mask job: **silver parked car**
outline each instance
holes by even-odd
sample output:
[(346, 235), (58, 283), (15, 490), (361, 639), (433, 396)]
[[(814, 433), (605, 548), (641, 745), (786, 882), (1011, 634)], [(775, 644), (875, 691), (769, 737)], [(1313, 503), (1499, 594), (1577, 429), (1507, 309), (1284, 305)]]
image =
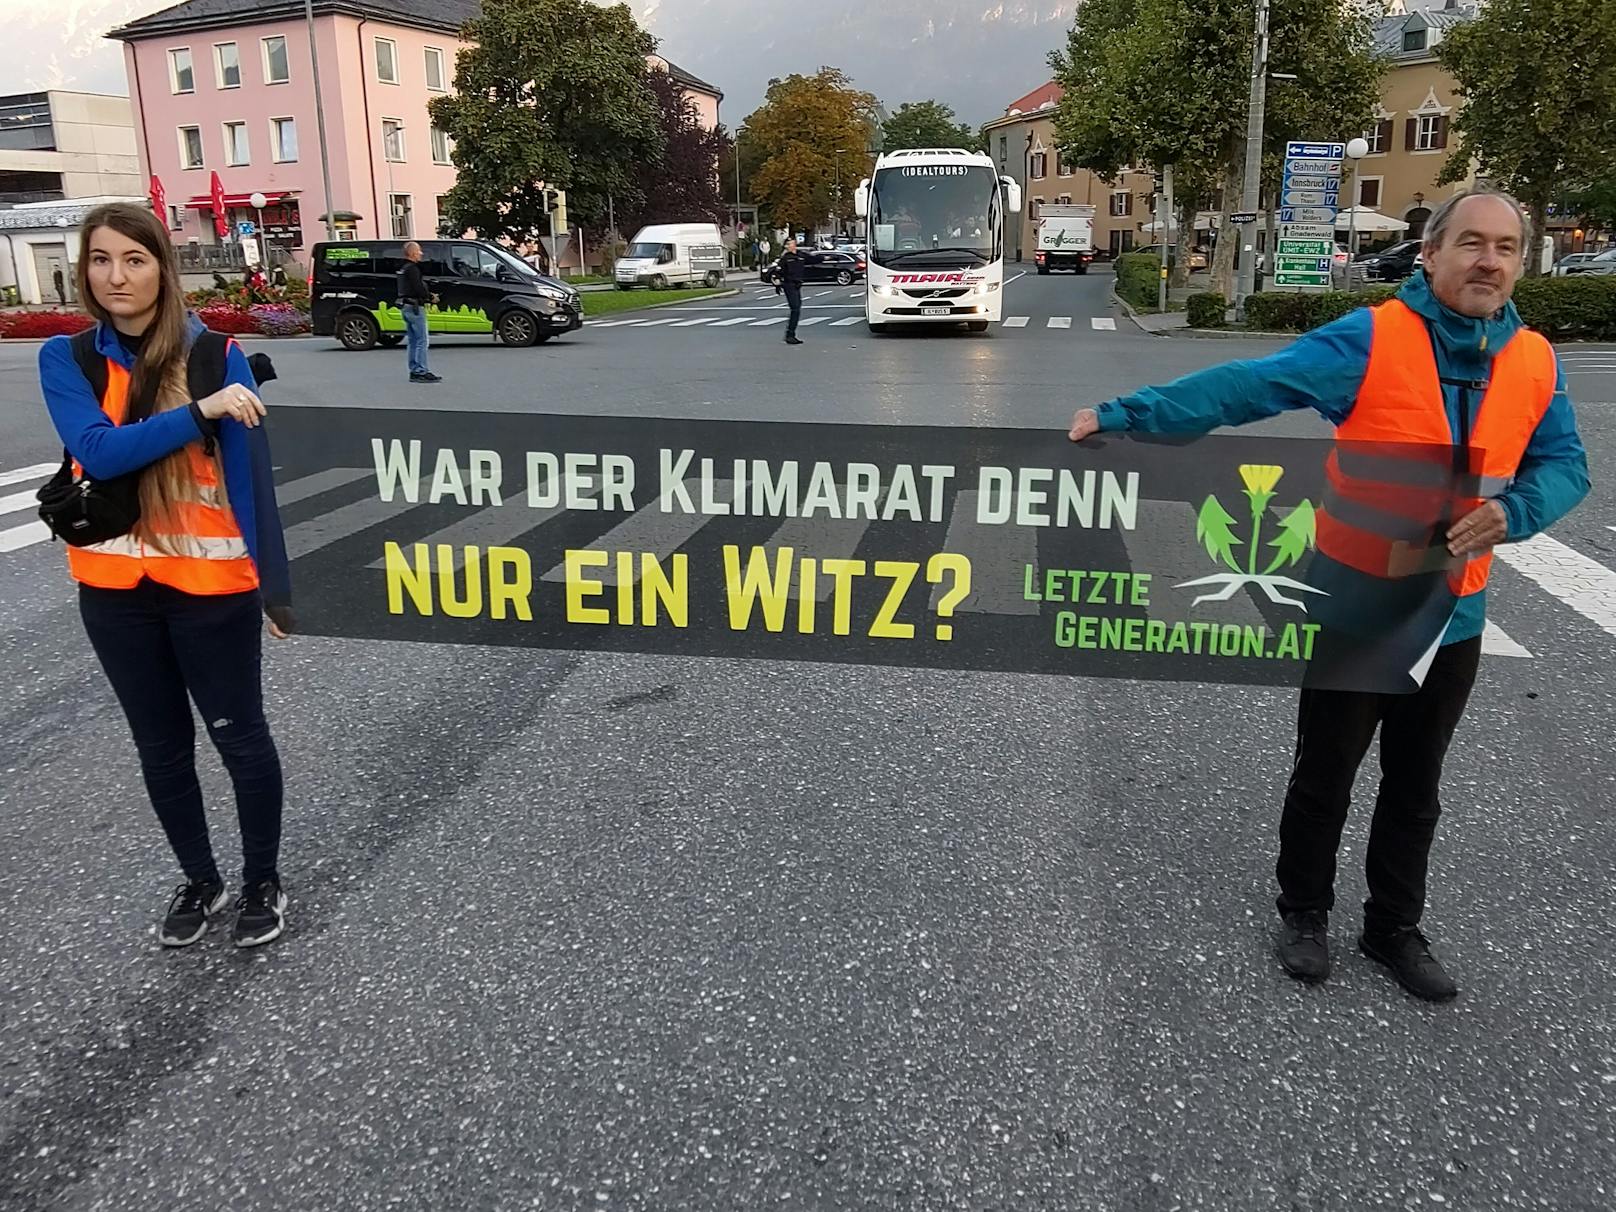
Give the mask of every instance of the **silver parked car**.
[(1610, 275), (1616, 274), (1616, 247), (1566, 268), (1566, 276), (1587, 274)]

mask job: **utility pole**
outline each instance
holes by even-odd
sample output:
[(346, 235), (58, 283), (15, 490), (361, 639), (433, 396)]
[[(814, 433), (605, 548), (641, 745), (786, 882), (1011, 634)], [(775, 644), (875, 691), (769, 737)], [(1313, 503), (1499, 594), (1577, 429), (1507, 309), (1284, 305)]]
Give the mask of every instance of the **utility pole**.
[(321, 165), (325, 198), (325, 220), (326, 238), (328, 242), (335, 241), (334, 216), (334, 202), (332, 196), (330, 168), (316, 44), (313, 10), (313, 0), (305, 0), (305, 19), (310, 51)]
[(1163, 254), (1161, 261), (1159, 277), (1158, 310), (1163, 313), (1167, 312), (1169, 287), (1168, 276), (1168, 250), (1176, 247), (1170, 228), (1173, 214), (1173, 166), (1167, 163), (1161, 169), (1162, 187), (1159, 204), (1161, 212), (1158, 218)]
[[(1268, 54), (1269, 0), (1258, 0), (1257, 6), (1248, 109), (1248, 120), (1241, 211), (1257, 212), (1259, 201)], [(1240, 254), (1235, 303), (1237, 317), (1243, 318), (1245, 298), (1254, 291), (1255, 243), (1247, 244), (1246, 225), (1235, 225), (1233, 229)]]

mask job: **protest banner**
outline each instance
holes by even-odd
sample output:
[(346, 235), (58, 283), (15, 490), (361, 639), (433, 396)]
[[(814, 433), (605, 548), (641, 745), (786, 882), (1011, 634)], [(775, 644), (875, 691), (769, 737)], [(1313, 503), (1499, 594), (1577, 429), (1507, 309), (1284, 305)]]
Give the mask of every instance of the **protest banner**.
[[(304, 633), (370, 639), (1277, 685), (1322, 684), (1391, 693), (1414, 689), (1454, 606), (1436, 533), (1455, 509), (1449, 453), (1352, 452), (1382, 465), (1370, 508), (1404, 566), (1372, 577), (1318, 555), (1315, 538), (1333, 489), (1329, 469), (1345, 454), (1334, 441), (1245, 435), (1167, 441), (1111, 434), (1074, 445), (1054, 431), (286, 407), (272, 419), (299, 621)], [(1407, 482), (1396, 508), (1387, 508), (1385, 480)], [(1342, 499), (1338, 516), (1363, 505)]]

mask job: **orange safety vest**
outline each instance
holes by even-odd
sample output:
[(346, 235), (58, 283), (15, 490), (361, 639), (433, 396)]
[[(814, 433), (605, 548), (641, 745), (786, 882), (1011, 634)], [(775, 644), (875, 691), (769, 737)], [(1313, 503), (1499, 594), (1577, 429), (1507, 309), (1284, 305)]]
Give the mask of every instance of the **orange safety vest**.
[[(132, 533), (91, 545), (67, 548), (68, 568), (75, 581), (103, 589), (133, 589), (144, 577), (193, 595), (217, 595), (244, 592), (259, 587), (257, 572), (239, 528), (220, 486), (216, 463), (194, 443), (185, 447), (198, 497), (173, 503), (178, 533), (162, 533), (163, 548), (154, 547)], [(107, 361), (107, 384), (101, 407), (115, 424), (121, 424), (126, 413), (130, 374), (110, 357)]]
[[(1490, 550), (1458, 562), (1448, 556), (1436, 523), (1455, 504), (1454, 521), (1505, 489), (1515, 475), (1531, 437), (1551, 404), (1557, 377), (1553, 349), (1541, 335), (1525, 328), (1517, 331), (1492, 360), (1491, 375), (1474, 420), (1459, 501), (1453, 502), (1454, 446), (1435, 355), (1424, 319), (1398, 298), (1373, 307), (1369, 364), (1352, 410), (1336, 431), (1337, 445), (1326, 464), (1330, 492), (1316, 522), (1316, 545), (1325, 556), (1379, 578), (1434, 566), (1449, 568), (1449, 585), (1459, 597), (1474, 594), (1486, 587), (1492, 561)], [(1433, 447), (1429, 460), (1410, 447)], [(1398, 535), (1399, 521), (1412, 527)]]

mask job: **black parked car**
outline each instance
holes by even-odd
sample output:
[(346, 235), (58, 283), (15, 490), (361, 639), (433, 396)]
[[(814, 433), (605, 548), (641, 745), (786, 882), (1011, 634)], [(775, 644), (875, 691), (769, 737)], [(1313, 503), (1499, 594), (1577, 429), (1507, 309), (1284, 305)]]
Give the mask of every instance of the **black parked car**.
[[(804, 280), (808, 283), (833, 283), (848, 285), (864, 279), (866, 271), (866, 262), (862, 253), (816, 250), (803, 250), (799, 252), (804, 262)], [(777, 259), (762, 270), (760, 276), (763, 283), (771, 285), (775, 283), (778, 264)]]
[(1354, 266), (1362, 269), (1365, 280), (1400, 281), (1409, 276), (1415, 267), (1415, 260), (1421, 249), (1422, 241), (1415, 239), (1399, 242), (1381, 251), (1359, 254)]

